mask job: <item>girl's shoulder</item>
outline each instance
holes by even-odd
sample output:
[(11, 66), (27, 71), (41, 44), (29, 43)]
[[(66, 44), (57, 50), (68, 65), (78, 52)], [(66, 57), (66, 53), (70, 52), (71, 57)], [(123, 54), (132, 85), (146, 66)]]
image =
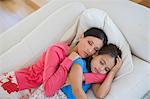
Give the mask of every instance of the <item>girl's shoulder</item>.
[(73, 64), (77, 64), (80, 65), (82, 69), (85, 69), (86, 67), (86, 61), (84, 60), (85, 59), (80, 58), (76, 59), (73, 63)]

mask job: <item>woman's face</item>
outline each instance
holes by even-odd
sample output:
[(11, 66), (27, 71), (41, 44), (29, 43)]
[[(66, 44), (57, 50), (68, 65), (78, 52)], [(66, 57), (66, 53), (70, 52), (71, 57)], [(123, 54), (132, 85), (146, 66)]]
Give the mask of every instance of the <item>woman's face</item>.
[(115, 59), (109, 55), (107, 54), (103, 54), (105, 55), (99, 55), (94, 57), (91, 61), (91, 71), (94, 73), (98, 73), (105, 74), (109, 72), (113, 67), (115, 64)]
[(92, 55), (97, 51), (103, 46), (103, 41), (101, 39), (91, 36), (83, 37), (83, 35), (80, 39), (79, 43), (77, 45), (77, 51), (79, 55), (83, 58), (84, 58), (88, 57)]

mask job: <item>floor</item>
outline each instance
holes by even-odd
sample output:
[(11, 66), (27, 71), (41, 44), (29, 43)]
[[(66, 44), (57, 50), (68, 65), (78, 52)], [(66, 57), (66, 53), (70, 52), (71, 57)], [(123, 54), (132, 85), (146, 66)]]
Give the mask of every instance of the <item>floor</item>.
[(0, 34), (5, 31), (9, 28), (11, 27), (24, 18), (28, 15), (35, 11), (35, 9), (30, 6), (26, 4), (25, 0), (0, 0)]
[(150, 0), (130, 0), (132, 1), (145, 6), (149, 8), (150, 8)]

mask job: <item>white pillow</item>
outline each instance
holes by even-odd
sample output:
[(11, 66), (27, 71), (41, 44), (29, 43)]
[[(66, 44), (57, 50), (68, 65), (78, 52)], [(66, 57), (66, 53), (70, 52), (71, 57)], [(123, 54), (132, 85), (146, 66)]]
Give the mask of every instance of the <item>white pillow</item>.
[[(72, 32), (69, 32), (73, 34), (74, 32), (72, 31), (77, 31), (77, 33), (72, 43), (74, 43), (78, 41), (81, 34), (88, 29), (92, 27), (97, 27), (103, 29), (106, 34), (108, 38), (108, 43), (112, 43), (115, 44), (121, 49), (122, 53), (123, 64), (121, 68), (117, 74), (115, 80), (129, 73), (133, 70), (133, 67), (131, 53), (129, 46), (127, 42), (122, 34), (116, 26), (109, 17), (105, 11), (104, 13), (104, 11), (93, 8), (89, 9), (88, 9), (83, 12), (79, 19), (78, 25), (77, 27), (76, 22), (71, 28)], [(65, 34), (64, 33), (63, 39), (65, 39), (64, 37), (68, 35), (68, 32)], [(75, 24), (77, 28), (76, 29), (72, 27), (75, 27)]]

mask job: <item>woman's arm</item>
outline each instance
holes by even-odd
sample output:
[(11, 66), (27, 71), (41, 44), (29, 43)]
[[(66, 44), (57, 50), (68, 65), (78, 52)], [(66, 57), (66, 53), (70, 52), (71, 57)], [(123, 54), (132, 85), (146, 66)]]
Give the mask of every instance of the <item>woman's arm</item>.
[(46, 96), (50, 96), (54, 95), (55, 92), (59, 90), (66, 80), (67, 75), (71, 65), (72, 65), (72, 61), (79, 55), (77, 53), (73, 52), (67, 57), (66, 56), (64, 53), (65, 52), (64, 49), (58, 48), (60, 47), (53, 46), (46, 51), (44, 66), (43, 79), (43, 83), (44, 91)]
[(83, 76), (83, 81), (85, 81), (85, 84), (100, 83), (101, 83), (105, 80), (106, 76), (106, 74), (94, 73), (84, 73)]
[(66, 58), (65, 61), (62, 61), (62, 59), (64, 59), (66, 57), (64, 53), (66, 52), (62, 49), (56, 46), (51, 46), (53, 47), (48, 48), (45, 53), (44, 63), (43, 62), (44, 66), (43, 77), (43, 82), (44, 92), (46, 96), (51, 96), (55, 93), (54, 89), (57, 89), (52, 86), (54, 86), (53, 84), (55, 81), (54, 77), (52, 82), (51, 79), (52, 81), (52, 76), (54, 76), (55, 72), (56, 72), (58, 67), (59, 67), (60, 63), (61, 60), (63, 65), (63, 63), (67, 63), (66, 64), (68, 63), (68, 66), (71, 66), (72, 63), (71, 60), (70, 60)]
[(77, 64), (74, 64), (71, 69), (69, 76), (69, 79), (71, 83), (72, 87), (73, 94), (76, 96), (76, 99), (87, 99), (87, 97), (85, 93), (82, 88), (82, 78), (83, 72), (81, 66)]
[(93, 91), (96, 97), (100, 98), (101, 99), (102, 99), (107, 95), (110, 90), (112, 82), (116, 74), (120, 68), (122, 64), (122, 60), (119, 58), (117, 58), (117, 62), (115, 66), (113, 68), (109, 73), (104, 81), (101, 85), (99, 84), (94, 84), (93, 87)]

